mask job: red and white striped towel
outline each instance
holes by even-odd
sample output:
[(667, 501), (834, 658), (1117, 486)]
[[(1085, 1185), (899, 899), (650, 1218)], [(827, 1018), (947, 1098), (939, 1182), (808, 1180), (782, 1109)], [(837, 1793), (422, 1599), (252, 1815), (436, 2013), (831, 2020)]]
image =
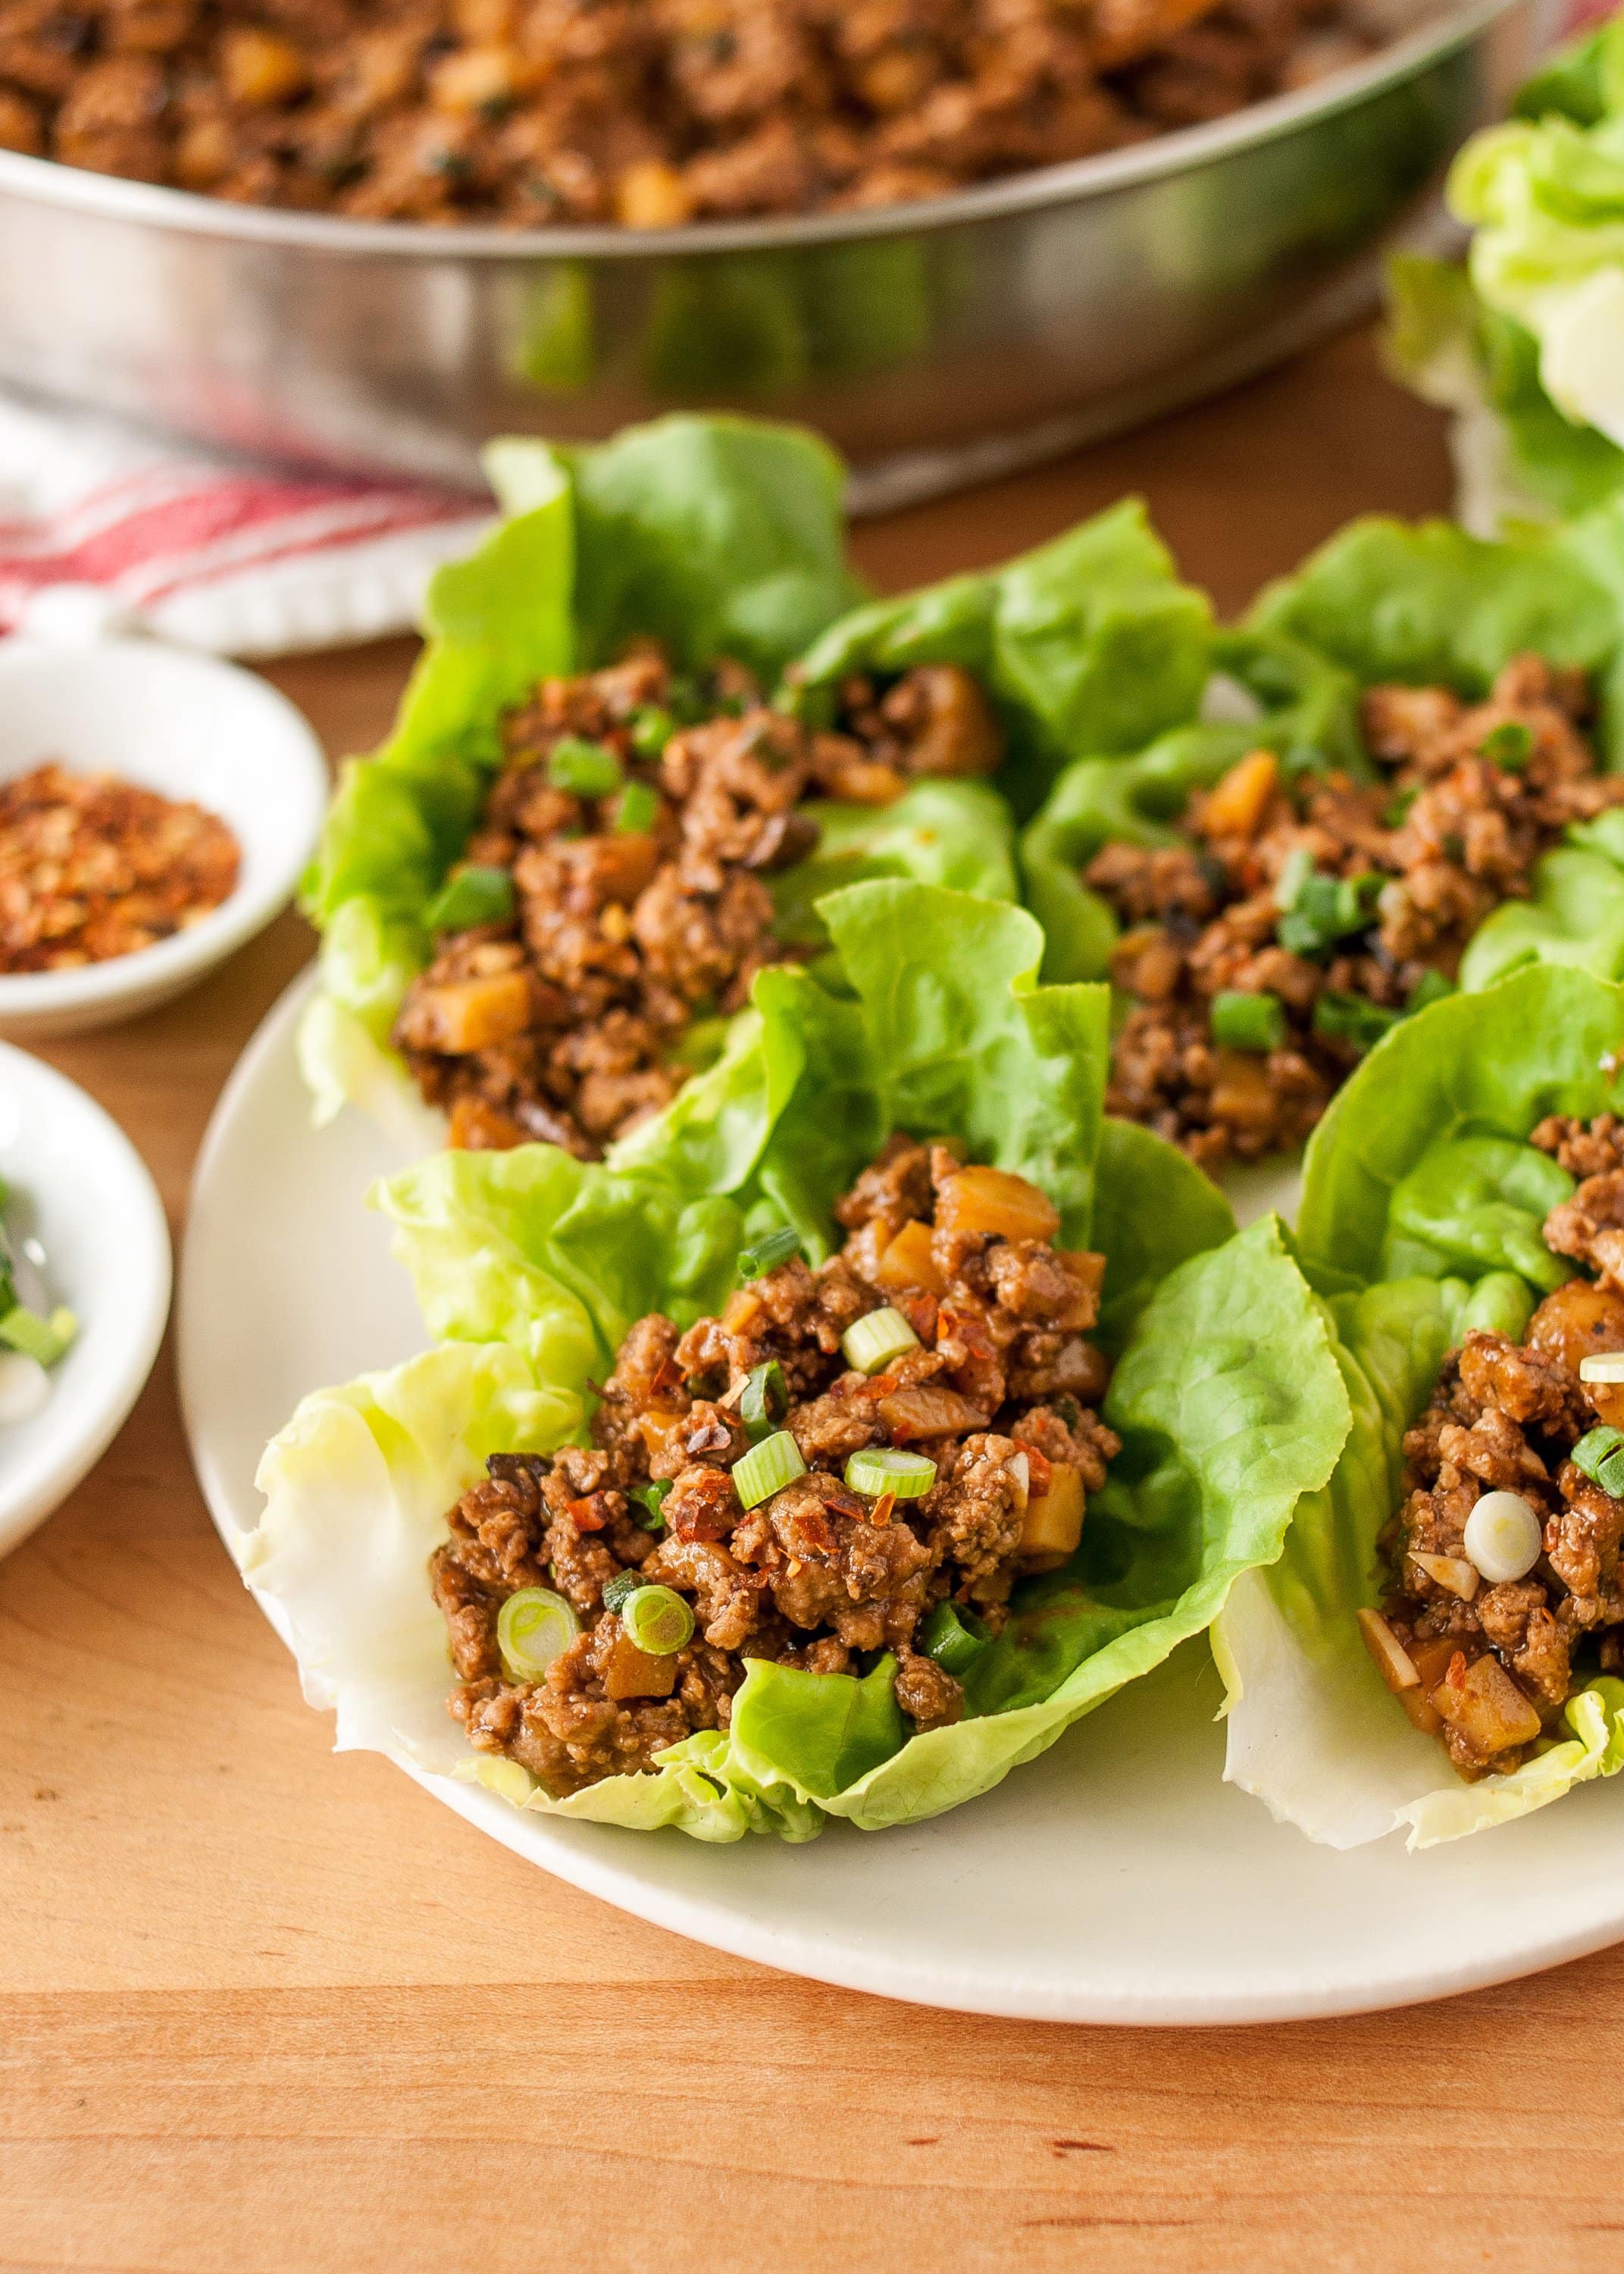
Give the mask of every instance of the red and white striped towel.
[(467, 552), (492, 523), (489, 499), (398, 482), (271, 471), (192, 446), (166, 443), (106, 420), (56, 408), (38, 410), (0, 396), (0, 630), (79, 636), (134, 628), (218, 653), (257, 657), (343, 644), (412, 628), (428, 577), (440, 562)]

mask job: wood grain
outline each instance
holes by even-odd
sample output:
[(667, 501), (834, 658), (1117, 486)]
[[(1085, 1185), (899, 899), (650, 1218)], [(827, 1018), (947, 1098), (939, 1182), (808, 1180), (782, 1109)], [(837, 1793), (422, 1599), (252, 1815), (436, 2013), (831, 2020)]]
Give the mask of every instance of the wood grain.
[[(1164, 2034), (1026, 2026), (910, 2009), (797, 1982), (674, 1939), (551, 1881), (476, 1834), (375, 1758), (339, 1758), (214, 1537), (187, 1466), (167, 1356), (125, 1431), (87, 1482), (0, 1574), (0, 2269), (130, 2274), (518, 2274), (521, 2270), (997, 2269), (1204, 2270), (1617, 2267), (1624, 2235), (1623, 1952), (1432, 2009), (1296, 2028)], [(1382, 387), (1368, 341), (1350, 339), (1213, 405), (1067, 463), (861, 531), (862, 565), (882, 587), (999, 557), (1131, 487), (1143, 490), (1189, 568), (1232, 607), (1358, 507), (1422, 511), (1447, 502), (1446, 462), (1432, 417)], [(190, 998), (136, 1025), (48, 1052), (118, 1114), (153, 1166), (177, 1224), (206, 1117), (237, 1050), (311, 945), (290, 915)], [(410, 658), (406, 642), (276, 668), (337, 754), (376, 737)]]

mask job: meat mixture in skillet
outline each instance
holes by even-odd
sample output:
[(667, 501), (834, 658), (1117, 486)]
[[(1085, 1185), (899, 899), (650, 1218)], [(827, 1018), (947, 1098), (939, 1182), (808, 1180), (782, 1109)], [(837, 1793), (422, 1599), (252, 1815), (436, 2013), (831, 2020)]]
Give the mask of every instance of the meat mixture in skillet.
[(1571, 825), (1624, 800), (1624, 779), (1602, 776), (1583, 730), (1590, 703), (1583, 677), (1523, 654), (1501, 671), (1486, 702), (1468, 705), (1442, 687), (1375, 686), (1364, 697), (1364, 734), (1383, 780), (1371, 787), (1340, 774), (1289, 773), (1266, 750), (1244, 757), (1210, 793), (1194, 797), (1182, 825), (1186, 842), (1162, 849), (1110, 844), (1089, 863), (1085, 880), (1109, 902), (1123, 924), (1112, 975), (1131, 1004), (1114, 1045), (1110, 1111), (1153, 1126), (1207, 1167), (1300, 1145), (1360, 1055), (1397, 1020), (1449, 987), (1469, 938), (1500, 902), (1528, 894), (1530, 869)]
[(974, 680), (953, 666), (920, 666), (881, 694), (860, 679), (840, 689), (842, 731), (824, 732), (765, 705), (748, 673), (724, 664), (702, 688), (676, 678), (651, 649), (594, 674), (542, 682), (530, 704), (505, 720), (507, 758), (462, 866), (430, 914), (439, 953), (410, 990), (394, 1035), (426, 1100), (449, 1108), (454, 1145), (499, 1148), (540, 1139), (590, 1158), (666, 1103), (686, 1078), (697, 1021), (720, 1019), (742, 1006), (757, 969), (792, 953), (774, 938), (769, 874), (802, 860), (818, 842), (806, 801), (822, 798), (883, 807), (919, 777), (989, 774), (1003, 752), (997, 721)]
[(494, 220), (515, 226), (605, 222), (659, 229), (696, 219), (894, 204), (1057, 161), (1084, 157), (1231, 111), (1353, 62), (1372, 47), (1348, 0), (0, 0), (0, 145), (71, 165), (248, 203), (427, 223)]
[(1446, 1361), (1430, 1406), (1404, 1440), (1407, 1498), (1382, 1542), (1392, 1575), (1382, 1613), (1361, 1612), (1367, 1645), (1416, 1726), (1440, 1736), (1455, 1766), (1467, 1781), (1517, 1767), (1542, 1737), (1558, 1734), (1564, 1703), (1596, 1672), (1624, 1672), (1624, 1597), (1618, 1564), (1624, 1515), (1624, 1361), (1603, 1366), (1603, 1354), (1624, 1353), (1624, 1124), (1610, 1113), (1588, 1125), (1555, 1116), (1536, 1127), (1531, 1141), (1580, 1181), (1572, 1198), (1553, 1209), (1543, 1228), (1547, 1246), (1584, 1270), (1538, 1305), (1522, 1343), (1477, 1330)]
[[(695, 1731), (727, 1727), (733, 1697), (754, 1657), (823, 1674), (861, 1670), (871, 1653), (894, 1654), (898, 1705), (920, 1730), (952, 1722), (965, 1713), (961, 1673), (1003, 1622), (1018, 1577), (1064, 1565), (1079, 1545), (1086, 1492), (1098, 1489), (1120, 1442), (1096, 1418), (1109, 1369), (1091, 1342), (1105, 1259), (1055, 1246), (1057, 1213), (1039, 1189), (1013, 1174), (965, 1163), (959, 1148), (895, 1137), (837, 1209), (845, 1249), (813, 1271), (782, 1232), (746, 1261), (770, 1265), (686, 1334), (657, 1314), (630, 1330), (592, 1422), (592, 1446), (544, 1457), (501, 1456), (450, 1513), (450, 1538), (431, 1565), (460, 1683), (448, 1702), (477, 1749), (516, 1759), (556, 1795), (635, 1768)], [(523, 1632), (551, 1636), (544, 1663), (525, 1664)]]

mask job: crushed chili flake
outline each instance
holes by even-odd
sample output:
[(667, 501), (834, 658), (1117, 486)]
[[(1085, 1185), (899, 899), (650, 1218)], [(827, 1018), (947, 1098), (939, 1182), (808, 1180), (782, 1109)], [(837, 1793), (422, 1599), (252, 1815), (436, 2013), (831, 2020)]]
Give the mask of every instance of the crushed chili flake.
[(241, 857), (237, 840), (224, 822), (192, 802), (178, 802), (110, 774), (80, 775), (49, 762), (0, 785), (0, 970), (9, 974), (50, 972), (115, 959), (170, 937), (222, 905), (237, 885)]

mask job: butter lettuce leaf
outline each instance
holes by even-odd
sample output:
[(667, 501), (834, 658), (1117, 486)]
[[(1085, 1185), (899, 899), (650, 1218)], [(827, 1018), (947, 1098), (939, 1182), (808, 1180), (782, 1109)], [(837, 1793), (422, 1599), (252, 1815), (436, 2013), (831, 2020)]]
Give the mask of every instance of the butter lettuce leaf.
[(1228, 1688), (1228, 1776), (1317, 1841), (1346, 1848), (1406, 1828), (1411, 1847), (1430, 1845), (1523, 1815), (1624, 1763), (1624, 1687), (1607, 1676), (1590, 1681), (1568, 1704), (1569, 1730), (1513, 1774), (1462, 1785), (1434, 1741), (1416, 1731), (1383, 1684), (1360, 1639), (1355, 1613), (1380, 1600), (1378, 1539), (1402, 1499), (1402, 1434), (1427, 1404), (1445, 1354), (1475, 1325), (1521, 1336), (1536, 1297), (1569, 1275), (1538, 1238), (1544, 1211), (1572, 1188), (1565, 1171), (1526, 1141), (1537, 1122), (1552, 1111), (1590, 1117), (1618, 1107), (1615, 1053), (1624, 1045), (1624, 992), (1579, 972), (1553, 967), (1524, 971), (1483, 994), (1458, 996), (1434, 1006), (1380, 1043), (1335, 1100), (1309, 1145), (1297, 1242), (1305, 1270), (1322, 1290), (1353, 1421), (1328, 1487), (1302, 1502), (1279, 1562), (1241, 1577), (1212, 1633)]
[(956, 664), (972, 672), (991, 696), (1005, 729), (1008, 752), (997, 784), (1021, 818), (1034, 812), (1066, 762), (1086, 755), (1127, 753), (1194, 715), (1208, 671), (1212, 612), (1204, 596), (1178, 582), (1172, 558), (1150, 527), (1142, 503), (1131, 499), (995, 570), (962, 575), (899, 598), (868, 603), (831, 625), (801, 659), (796, 674), (803, 689), (831, 685), (852, 673), (896, 674), (933, 661)]

